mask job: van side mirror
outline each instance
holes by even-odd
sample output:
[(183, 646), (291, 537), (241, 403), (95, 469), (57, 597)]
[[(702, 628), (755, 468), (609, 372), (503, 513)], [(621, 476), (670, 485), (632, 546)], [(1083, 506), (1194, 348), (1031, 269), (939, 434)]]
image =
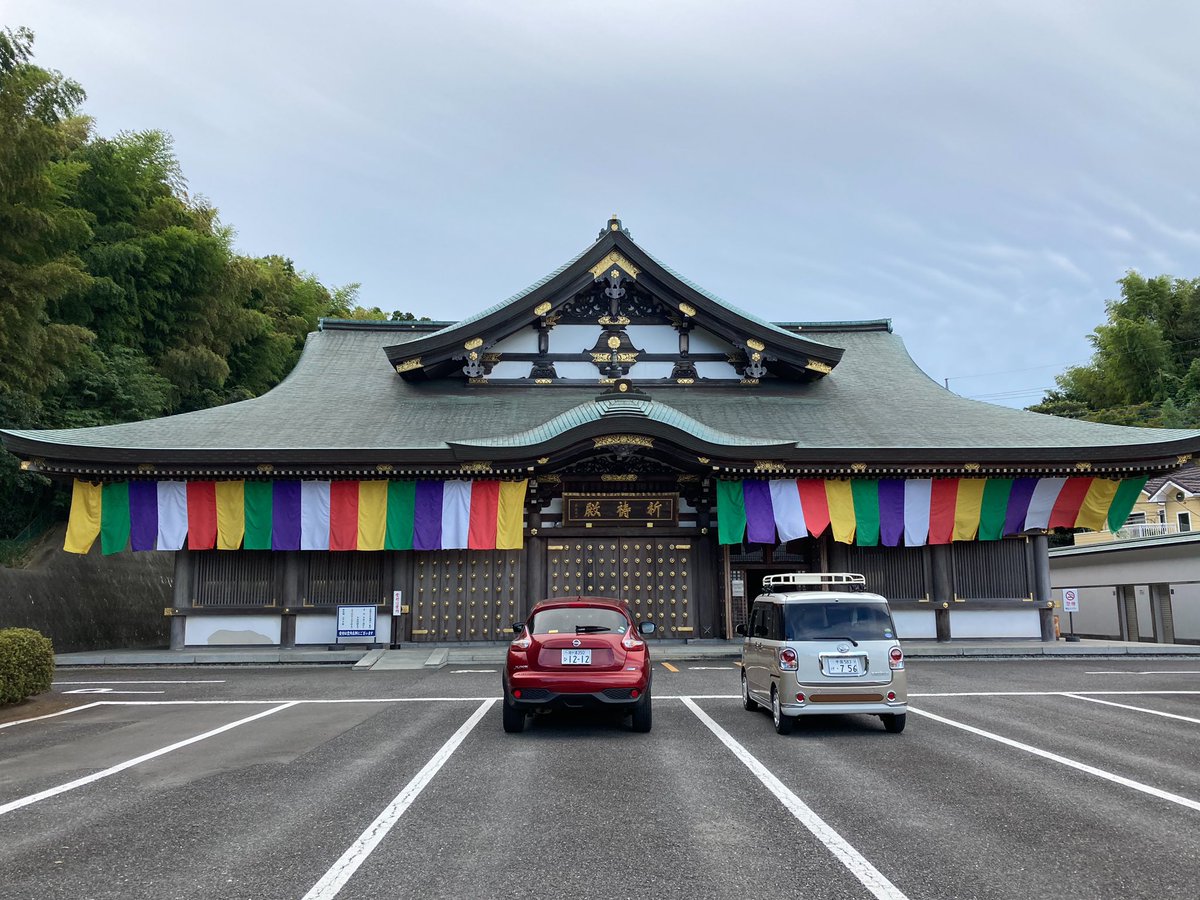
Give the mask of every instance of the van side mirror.
[(649, 635), (654, 633), (656, 629), (656, 624), (653, 622), (645, 621), (639, 623), (637, 627), (640, 634)]
[(735, 626), (735, 633), (742, 636), (747, 636), (747, 629), (745, 623), (740, 623)]

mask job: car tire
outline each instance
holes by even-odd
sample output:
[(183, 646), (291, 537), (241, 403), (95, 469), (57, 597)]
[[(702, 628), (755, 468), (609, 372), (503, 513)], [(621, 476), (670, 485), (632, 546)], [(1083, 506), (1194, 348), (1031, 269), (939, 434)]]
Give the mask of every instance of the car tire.
[(748, 711), (757, 711), (759, 707), (758, 703), (749, 694), (747, 678), (743, 671), (741, 678), (741, 687), (743, 708)]
[(904, 730), (906, 722), (906, 714), (884, 714), (880, 716), (885, 728), (888, 733), (896, 734), (900, 733)]
[(631, 723), (632, 731), (640, 733), (647, 733), (651, 731), (652, 725), (652, 710), (651, 693), (648, 688), (642, 698), (633, 709)]
[(503, 730), (507, 733), (520, 733), (524, 731), (526, 720), (526, 715), (524, 711), (511, 705), (506, 700), (503, 704)]
[(787, 716), (782, 713), (778, 692), (776, 688), (772, 686), (771, 698), (772, 714), (774, 726), (777, 733), (781, 735), (786, 735), (792, 732), (795, 722), (794, 717)]

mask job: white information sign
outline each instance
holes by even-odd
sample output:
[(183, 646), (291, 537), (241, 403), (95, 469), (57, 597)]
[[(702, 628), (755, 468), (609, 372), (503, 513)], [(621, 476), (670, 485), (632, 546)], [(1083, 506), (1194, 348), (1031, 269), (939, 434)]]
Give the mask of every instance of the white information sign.
[(393, 593), (393, 616), (399, 616), (403, 614), (402, 591), (396, 589)]
[(1065, 612), (1075, 612), (1079, 611), (1079, 593), (1078, 589), (1072, 588), (1062, 588), (1062, 607)]
[(346, 642), (355, 643), (374, 642), (376, 638), (376, 607), (372, 605), (338, 605), (337, 610), (337, 627), (336, 636), (337, 642)]

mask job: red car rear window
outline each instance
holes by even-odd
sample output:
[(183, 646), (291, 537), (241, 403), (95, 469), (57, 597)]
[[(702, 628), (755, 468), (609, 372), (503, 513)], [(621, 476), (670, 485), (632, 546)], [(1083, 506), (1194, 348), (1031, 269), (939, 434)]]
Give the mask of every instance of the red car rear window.
[(558, 607), (535, 612), (530, 627), (533, 634), (573, 633), (579, 632), (610, 632), (624, 634), (628, 629), (630, 623), (625, 616), (614, 610), (590, 607)]

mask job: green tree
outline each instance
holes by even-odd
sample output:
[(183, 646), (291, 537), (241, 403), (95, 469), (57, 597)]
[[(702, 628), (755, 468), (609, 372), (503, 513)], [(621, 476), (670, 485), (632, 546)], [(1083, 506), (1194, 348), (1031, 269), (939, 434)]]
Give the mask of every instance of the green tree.
[(1056, 378), (1057, 387), (1030, 410), (1112, 424), (1164, 427), (1200, 427), (1200, 279), (1174, 279), (1165, 275), (1149, 279), (1132, 270), (1119, 280), (1121, 298), (1106, 302), (1106, 323), (1098, 326), (1089, 338), (1095, 350), (1089, 364), (1072, 367)]

